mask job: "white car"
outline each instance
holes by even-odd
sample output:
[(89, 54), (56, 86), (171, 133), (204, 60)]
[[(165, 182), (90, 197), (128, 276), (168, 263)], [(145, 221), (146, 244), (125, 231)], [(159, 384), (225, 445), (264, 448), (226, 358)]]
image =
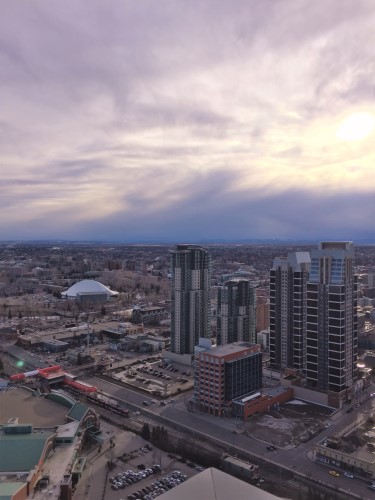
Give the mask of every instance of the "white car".
[(353, 479), (354, 478), (353, 474), (346, 472), (344, 474), (345, 477)]

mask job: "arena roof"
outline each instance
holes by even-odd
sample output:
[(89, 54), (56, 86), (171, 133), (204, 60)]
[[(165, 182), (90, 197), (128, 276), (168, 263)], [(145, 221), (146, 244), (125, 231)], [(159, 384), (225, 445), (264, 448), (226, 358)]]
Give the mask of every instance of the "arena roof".
[(279, 498), (272, 494), (260, 489), (215, 468), (209, 468), (204, 471), (192, 477), (186, 481), (158, 497), (161, 500), (218, 500), (226, 500), (230, 499), (241, 500), (274, 500)]
[(109, 297), (118, 295), (118, 292), (110, 290), (110, 289), (101, 283), (95, 280), (90, 279), (86, 279), (76, 283), (67, 290), (60, 295), (65, 298), (75, 298), (78, 294), (82, 294), (86, 293), (95, 294), (93, 293), (101, 294), (105, 293)]
[(71, 409), (68, 414), (67, 417), (71, 418), (77, 421), (81, 421), (86, 414), (90, 407), (86, 405), (81, 403), (77, 402)]
[(34, 397), (32, 391), (20, 387), (0, 393), (0, 425), (6, 424), (11, 417), (19, 417), (19, 424), (32, 423), (35, 428), (52, 428), (57, 425), (61, 425), (65, 423), (66, 408), (59, 404), (46, 398)]
[(12, 499), (15, 494), (28, 483), (22, 482), (3, 482), (1, 483), (0, 484), (0, 500), (8, 500)]
[(34, 468), (38, 463), (42, 455), (46, 441), (54, 433), (45, 431), (43, 432), (35, 432), (28, 434), (10, 435), (0, 434), (0, 446), (1, 450), (0, 457), (0, 472), (27, 472)]

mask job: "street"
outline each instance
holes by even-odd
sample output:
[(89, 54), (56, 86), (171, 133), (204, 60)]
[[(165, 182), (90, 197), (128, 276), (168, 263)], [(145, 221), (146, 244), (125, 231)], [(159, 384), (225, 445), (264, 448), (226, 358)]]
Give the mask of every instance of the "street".
[(233, 419), (213, 417), (205, 414), (187, 412), (183, 395), (176, 398), (174, 403), (169, 403), (164, 408), (154, 403), (146, 407), (142, 404), (145, 399), (150, 400), (145, 396), (95, 377), (85, 377), (85, 381), (95, 386), (114, 397), (125, 401), (129, 409), (139, 411), (143, 418), (150, 420), (165, 421), (166, 425), (173, 424), (186, 427), (193, 439), (199, 440), (200, 433), (225, 445), (229, 451), (235, 450), (239, 453), (251, 454), (255, 458), (261, 461), (266, 460), (272, 465), (285, 468), (290, 473), (294, 473), (297, 478), (299, 473), (307, 478), (327, 484), (335, 485), (350, 494), (354, 493), (362, 498), (374, 498), (374, 494), (368, 487), (365, 480), (345, 478), (342, 474), (339, 478), (332, 478), (329, 474), (329, 467), (315, 463), (311, 450), (315, 444), (333, 433), (341, 430), (361, 412), (367, 411), (372, 408), (372, 399), (359, 408), (354, 409), (352, 413), (348, 414), (343, 411), (330, 428), (324, 429), (318, 436), (292, 449), (280, 448), (275, 451), (267, 451), (266, 447), (268, 443), (243, 434), (236, 434), (232, 431), (238, 429), (239, 422)]

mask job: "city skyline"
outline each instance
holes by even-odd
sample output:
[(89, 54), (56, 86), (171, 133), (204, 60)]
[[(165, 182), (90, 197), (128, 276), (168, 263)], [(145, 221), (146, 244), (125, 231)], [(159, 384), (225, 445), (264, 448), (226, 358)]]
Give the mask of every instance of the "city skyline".
[(375, 118), (373, 60), (375, 9), (372, 0), (318, 1), (239, 1), (234, 5), (228, 0), (191, 4), (169, 0), (160, 4), (153, 2), (69, 1), (56, 5), (35, 0), (31, 5), (16, 0), (3, 5), (0, 21), (0, 101), (2, 105), (0, 151), (2, 182), (0, 228), (1, 240), (180, 241), (304, 240), (315, 241), (327, 239), (374, 243), (375, 184), (373, 180)]

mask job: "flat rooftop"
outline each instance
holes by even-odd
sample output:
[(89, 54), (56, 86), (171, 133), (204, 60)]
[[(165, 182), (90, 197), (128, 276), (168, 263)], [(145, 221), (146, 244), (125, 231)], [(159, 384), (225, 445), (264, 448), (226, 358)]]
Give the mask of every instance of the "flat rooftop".
[(141, 312), (148, 312), (157, 311), (161, 311), (166, 309), (166, 306), (148, 306), (137, 309), (133, 309), (135, 310), (139, 310)]
[(33, 396), (31, 391), (20, 388), (14, 388), (0, 394), (0, 424), (5, 424), (12, 417), (19, 417), (19, 423), (32, 423), (35, 428), (51, 428), (57, 425), (65, 424), (65, 416), (68, 410), (63, 406), (42, 397), (37, 397)]
[(263, 393), (271, 397), (275, 397), (281, 394), (287, 390), (289, 388), (285, 387), (272, 387), (268, 388), (268, 387), (263, 389)]
[(50, 481), (49, 485), (45, 489), (34, 492), (33, 499), (36, 500), (44, 500), (47, 498), (51, 500), (58, 500), (60, 497), (60, 484), (69, 465), (72, 461), (79, 439), (77, 437), (74, 442), (75, 443), (61, 445), (57, 446), (52, 454), (50, 454), (45, 464), (45, 470), (48, 470), (48, 473)]
[(219, 357), (223, 357), (228, 355), (231, 354), (239, 353), (254, 346), (254, 344), (243, 342), (244, 343), (231, 344), (215, 347), (209, 350), (203, 352), (211, 356)]

